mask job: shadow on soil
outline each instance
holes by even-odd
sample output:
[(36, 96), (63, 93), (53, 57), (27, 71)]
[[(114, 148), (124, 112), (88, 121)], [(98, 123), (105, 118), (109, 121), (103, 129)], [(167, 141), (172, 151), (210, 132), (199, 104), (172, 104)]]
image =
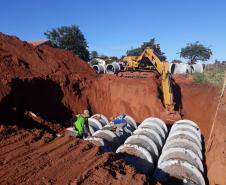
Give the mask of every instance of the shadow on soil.
[(65, 123), (69, 120), (72, 113), (69, 109), (64, 106), (62, 102), (63, 94), (62, 90), (61, 90), (60, 86), (51, 80), (35, 78), (30, 80), (28, 79), (23, 80), (17, 79), (12, 80), (11, 85), (11, 90), (10, 94), (3, 99), (0, 104), (0, 122), (7, 124), (14, 124), (18, 122), (18, 120), (24, 120), (21, 126), (26, 127), (30, 127), (31, 125), (34, 127), (39, 127), (34, 121), (28, 118), (24, 115), (26, 111), (30, 111), (41, 117), (45, 120), (49, 122), (56, 123)]
[[(132, 165), (138, 172), (146, 175), (148, 183), (146, 184), (158, 184), (156, 183), (161, 182), (161, 185), (182, 185), (183, 183), (183, 181), (175, 177), (170, 176), (169, 174), (165, 172), (160, 169), (156, 168), (156, 166), (153, 166), (153, 169), (157, 169), (151, 172), (151, 167), (150, 163), (146, 162), (148, 161), (138, 157), (127, 154), (120, 153), (116, 156), (120, 159), (122, 159), (126, 161), (126, 163)], [(166, 179), (168, 179), (164, 182), (160, 181), (156, 178), (160, 177), (162, 181), (164, 177)]]

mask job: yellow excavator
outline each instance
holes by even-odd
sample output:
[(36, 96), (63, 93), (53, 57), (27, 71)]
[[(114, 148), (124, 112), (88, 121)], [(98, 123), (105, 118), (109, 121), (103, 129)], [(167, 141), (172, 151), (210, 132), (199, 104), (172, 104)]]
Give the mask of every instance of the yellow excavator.
[(174, 104), (172, 86), (172, 80), (171, 75), (169, 71), (169, 63), (165, 61), (161, 61), (160, 59), (154, 52), (151, 48), (147, 47), (140, 56), (128, 56), (123, 58), (123, 62), (124, 61), (126, 65), (124, 69), (124, 71), (137, 71), (135, 70), (142, 71), (142, 70), (149, 71), (157, 71), (158, 73), (161, 77), (162, 89), (163, 95), (163, 99), (165, 107), (170, 113), (174, 113)]

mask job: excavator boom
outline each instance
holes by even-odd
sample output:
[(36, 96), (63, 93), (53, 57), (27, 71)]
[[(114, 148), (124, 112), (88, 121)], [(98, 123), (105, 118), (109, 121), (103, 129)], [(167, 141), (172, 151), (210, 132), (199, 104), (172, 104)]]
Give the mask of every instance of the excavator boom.
[(141, 65), (143, 61), (148, 61), (149, 63), (147, 64), (146, 62), (146, 66), (142, 67), (145, 69), (154, 69), (160, 74), (162, 82), (162, 87), (164, 104), (166, 109), (171, 113), (175, 112), (174, 111), (173, 93), (172, 88), (172, 82), (171, 75), (169, 72), (169, 63), (160, 60), (159, 58), (154, 52), (151, 48), (147, 47), (140, 56), (130, 56), (124, 57), (123, 61), (127, 63), (127, 67), (130, 68), (135, 69), (140, 68)]

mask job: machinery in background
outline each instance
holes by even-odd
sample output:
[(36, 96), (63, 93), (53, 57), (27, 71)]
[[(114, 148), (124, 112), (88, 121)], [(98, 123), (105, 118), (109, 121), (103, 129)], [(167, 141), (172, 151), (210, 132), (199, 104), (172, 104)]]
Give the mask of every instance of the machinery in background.
[(124, 70), (121, 72), (132, 71), (147, 71), (156, 72), (161, 78), (162, 89), (163, 95), (163, 99), (166, 110), (170, 112), (170, 113), (174, 113), (174, 102), (173, 98), (172, 81), (171, 74), (169, 68), (169, 63), (165, 61), (161, 61), (160, 59), (154, 52), (151, 48), (147, 47), (140, 56), (129, 56), (122, 58), (125, 63)]
[[(161, 61), (161, 60), (154, 52), (151, 48), (147, 47), (142, 53), (140, 56), (128, 56), (123, 58), (123, 62), (114, 62), (105, 66), (101, 65), (95, 65), (91, 67), (99, 74), (107, 73), (110, 74), (117, 74), (118, 76), (132, 78), (146, 78), (149, 76), (146, 74), (134, 74), (133, 72), (139, 71), (140, 72), (152, 72), (154, 73), (161, 78), (162, 90), (163, 98), (163, 102), (166, 109), (169, 113), (175, 113), (174, 107), (175, 103), (174, 104), (173, 90), (172, 85), (173, 87), (173, 81), (171, 77), (170, 69), (170, 65), (169, 63), (165, 61)], [(130, 73), (132, 72), (133, 74)]]

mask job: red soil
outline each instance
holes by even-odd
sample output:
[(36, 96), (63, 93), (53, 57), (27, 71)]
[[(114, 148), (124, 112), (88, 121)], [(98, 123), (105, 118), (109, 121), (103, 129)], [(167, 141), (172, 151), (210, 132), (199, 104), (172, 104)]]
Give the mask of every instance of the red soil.
[(108, 117), (115, 116), (123, 112), (127, 114), (132, 116), (136, 121), (141, 122), (145, 118), (150, 116), (154, 116), (161, 117), (162, 112), (164, 112), (164, 108), (159, 97), (160, 96), (158, 90), (159, 85), (156, 80), (152, 78), (140, 79), (136, 79), (122, 78), (112, 75), (103, 75), (103, 76), (94, 81), (93, 82), (90, 88), (89, 95), (90, 104), (94, 112), (102, 113)]
[(186, 84), (180, 83), (181, 92), (182, 96), (182, 114), (184, 119), (190, 119), (196, 122), (199, 126), (206, 141), (208, 138), (213, 119), (215, 110), (216, 110), (218, 98), (219, 98), (219, 90), (213, 87), (205, 85), (190, 84)]
[(123, 183), (123, 184), (136, 182), (138, 184), (142, 184), (142, 182), (146, 181), (146, 177), (141, 174), (136, 174), (134, 169), (127, 165), (122, 160), (118, 160), (112, 153), (102, 153), (99, 148), (90, 143), (80, 140), (73, 139), (66, 136), (59, 137), (51, 141), (53, 139), (51, 134), (41, 129), (20, 129), (12, 134), (10, 137), (1, 140), (0, 149), (1, 158), (0, 159), (0, 170), (1, 184), (82, 184), (99, 184), (97, 183), (106, 184), (118, 184)]
[(221, 100), (220, 98), (219, 108), (217, 112), (215, 122), (214, 120), (213, 132), (212, 132), (210, 140), (208, 141), (208, 145), (206, 153), (207, 157), (208, 175), (210, 184), (226, 184), (225, 171), (226, 173), (226, 91), (225, 91), (223, 96)]
[[(32, 111), (43, 116), (45, 113), (45, 118), (50, 121), (60, 122), (65, 121), (71, 116), (71, 105), (76, 111), (80, 111), (89, 105), (85, 97), (79, 97), (83, 90), (88, 84), (87, 79), (95, 78), (95, 74), (88, 64), (83, 61), (78, 57), (69, 52), (59, 49), (55, 49), (47, 46), (37, 47), (37, 48), (25, 42), (21, 42), (18, 38), (0, 34), (0, 67), (1, 71), (0, 76), (0, 86), (1, 88), (0, 101), (8, 105), (15, 107), (21, 111), (28, 110)], [(57, 111), (60, 111), (62, 115), (55, 116)], [(70, 97), (74, 97), (72, 102)]]
[[(134, 169), (123, 161), (116, 158), (114, 154), (110, 153), (103, 154), (98, 147), (84, 141), (72, 139), (64, 135), (64, 129), (67, 125), (67, 122), (75, 112), (79, 112), (86, 108), (92, 109), (89, 98), (92, 94), (92, 83), (99, 81), (94, 72), (86, 63), (71, 53), (63, 50), (51, 48), (47, 46), (35, 47), (16, 38), (0, 34), (0, 110), (0, 184), (91, 184), (95, 183), (100, 184), (126, 184), (131, 183), (142, 184), (147, 181), (147, 177), (142, 174), (138, 174)], [(57, 137), (57, 133), (61, 133), (62, 137)]]
[[(154, 116), (167, 120), (161, 98), (160, 85), (159, 81), (153, 77), (142, 79), (129, 79), (105, 75), (97, 76), (87, 64), (72, 53), (59, 49), (55, 49), (48, 46), (35, 47), (16, 38), (0, 34), (0, 147), (0, 183), (5, 184), (100, 184), (138, 184), (151, 183), (145, 175), (137, 173), (134, 169), (123, 161), (116, 158), (115, 154), (109, 153), (103, 154), (98, 148), (86, 142), (72, 139), (64, 135), (64, 128), (68, 126), (68, 121), (74, 113), (78, 113), (87, 107), (93, 113), (102, 113), (109, 117), (114, 116), (122, 112), (130, 115), (140, 122), (147, 117)], [(182, 108), (181, 112), (183, 117), (193, 120), (198, 123), (205, 137), (208, 137), (217, 103), (218, 90), (208, 86), (194, 85), (178, 77), (175, 81), (179, 84), (177, 94), (181, 98)], [(57, 137), (57, 133), (61, 133), (62, 137)], [(36, 113), (36, 118), (31, 112)]]

